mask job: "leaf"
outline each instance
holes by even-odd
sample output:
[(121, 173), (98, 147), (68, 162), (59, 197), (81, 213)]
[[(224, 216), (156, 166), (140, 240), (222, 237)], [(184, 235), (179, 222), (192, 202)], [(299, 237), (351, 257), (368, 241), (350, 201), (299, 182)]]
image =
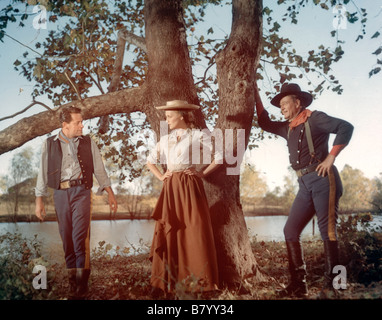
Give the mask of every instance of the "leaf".
[(379, 55), (382, 51), (382, 47), (379, 47), (376, 51), (371, 54)]
[(123, 250), (124, 255), (125, 254), (129, 254), (130, 252), (130, 248), (129, 247), (125, 247)]
[(273, 10), (272, 11), (269, 7), (265, 7), (263, 10), (263, 14), (270, 16), (270, 15)]
[(369, 72), (369, 77), (370, 77), (380, 72), (381, 71), (381, 67), (377, 67), (375, 68)]
[(65, 49), (66, 48), (70, 46), (72, 39), (67, 33), (64, 37), (63, 41), (63, 45)]
[(371, 39), (376, 38), (381, 34), (377, 31), (371, 38)]

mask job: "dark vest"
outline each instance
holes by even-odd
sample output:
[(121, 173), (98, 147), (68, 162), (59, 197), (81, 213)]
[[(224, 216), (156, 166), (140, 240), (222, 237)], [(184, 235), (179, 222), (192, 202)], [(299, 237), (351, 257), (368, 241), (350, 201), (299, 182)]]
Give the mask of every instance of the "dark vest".
[[(55, 139), (55, 137), (51, 137), (47, 139), (48, 168), (48, 186), (54, 189), (59, 189), (61, 174), (62, 156), (61, 143), (59, 139)], [(93, 185), (93, 174), (94, 170), (93, 163), (91, 148), (91, 141), (89, 136), (82, 136), (82, 139), (79, 139), (79, 142), (77, 155), (81, 169), (86, 189), (91, 189)]]

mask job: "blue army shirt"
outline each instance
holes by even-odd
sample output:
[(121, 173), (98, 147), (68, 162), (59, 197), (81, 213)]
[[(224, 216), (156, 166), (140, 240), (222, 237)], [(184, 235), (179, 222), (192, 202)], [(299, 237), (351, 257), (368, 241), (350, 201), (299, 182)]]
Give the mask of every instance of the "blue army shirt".
[(290, 121), (272, 121), (269, 117), (268, 113), (265, 109), (260, 115), (258, 121), (260, 127), (264, 130), (280, 136), (286, 139), (289, 151), (289, 158), (291, 166), (295, 171), (306, 167), (313, 163), (317, 163), (318, 159), (322, 161), (329, 155), (328, 144), (330, 134), (336, 134), (333, 144), (333, 146), (346, 146), (350, 141), (353, 131), (353, 126), (347, 121), (337, 118), (329, 116), (326, 113), (318, 111), (313, 111), (308, 119), (315, 151), (316, 159), (312, 159), (309, 150), (308, 142), (306, 136), (304, 122), (291, 130), (288, 135)]

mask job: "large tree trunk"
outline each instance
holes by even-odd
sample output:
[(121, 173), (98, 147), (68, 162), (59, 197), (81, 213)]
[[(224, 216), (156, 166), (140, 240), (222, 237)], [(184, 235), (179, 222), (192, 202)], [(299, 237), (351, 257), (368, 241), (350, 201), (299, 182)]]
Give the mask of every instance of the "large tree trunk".
[[(146, 113), (153, 129), (159, 134), (159, 121), (164, 119), (164, 111), (157, 112), (153, 106), (165, 105), (166, 101), (177, 100), (185, 100), (191, 103), (199, 104), (192, 73), (192, 69), (186, 39), (186, 33), (183, 15), (182, 0), (173, 1), (163, 0), (146, 0), (144, 9), (145, 15), (145, 33), (148, 61), (148, 72), (146, 82), (151, 103), (150, 109)], [(198, 117), (199, 123), (202, 123), (202, 114), (198, 111)]]
[[(242, 157), (248, 143), (254, 111), (254, 90), (256, 71), (260, 57), (262, 36), (262, 0), (234, 0), (232, 5), (233, 11), (232, 30), (227, 46), (216, 58), (219, 89), (219, 115), (216, 128), (233, 131), (233, 147), (236, 152), (237, 161), (241, 163)], [(252, 252), (240, 200), (239, 175), (234, 173), (225, 177), (224, 172), (217, 176), (213, 177), (209, 187), (209, 195), (215, 234), (218, 245), (220, 272), (222, 280), (230, 284), (253, 274), (258, 280), (262, 277), (257, 268), (257, 264)], [(239, 129), (245, 129), (244, 134), (240, 135)], [(233, 163), (234, 168), (239, 164)]]

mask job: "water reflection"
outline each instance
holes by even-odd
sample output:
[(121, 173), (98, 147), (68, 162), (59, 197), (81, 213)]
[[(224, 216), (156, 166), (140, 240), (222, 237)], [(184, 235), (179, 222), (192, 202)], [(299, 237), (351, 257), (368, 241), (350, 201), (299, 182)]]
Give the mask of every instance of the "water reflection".
[[(151, 220), (117, 220), (115, 221), (92, 221), (91, 226), (91, 238), (90, 245), (92, 250), (99, 247), (99, 242), (104, 241), (120, 248), (129, 247), (132, 254), (138, 250), (143, 251), (148, 249), (151, 243), (152, 239), (155, 221)], [(46, 259), (52, 262), (64, 263), (64, 255), (61, 240), (59, 234), (57, 222), (46, 222), (42, 223), (0, 223), (0, 234), (7, 232), (16, 232), (21, 233), (24, 237), (31, 238), (37, 234), (43, 245), (43, 253)], [(263, 216), (259, 217), (245, 217), (249, 236), (254, 237), (259, 241), (283, 241), (283, 229), (287, 216)], [(312, 222), (310, 222), (303, 232), (303, 237), (312, 237)], [(319, 234), (315, 223), (314, 233), (316, 237)]]
[[(256, 217), (247, 217), (245, 218), (248, 230), (249, 237), (255, 237), (257, 241), (284, 241), (283, 229), (287, 219), (287, 216), (258, 216)], [(316, 219), (310, 221), (303, 231), (301, 237), (302, 239), (306, 239), (314, 237), (319, 237), (319, 233), (316, 221)]]

